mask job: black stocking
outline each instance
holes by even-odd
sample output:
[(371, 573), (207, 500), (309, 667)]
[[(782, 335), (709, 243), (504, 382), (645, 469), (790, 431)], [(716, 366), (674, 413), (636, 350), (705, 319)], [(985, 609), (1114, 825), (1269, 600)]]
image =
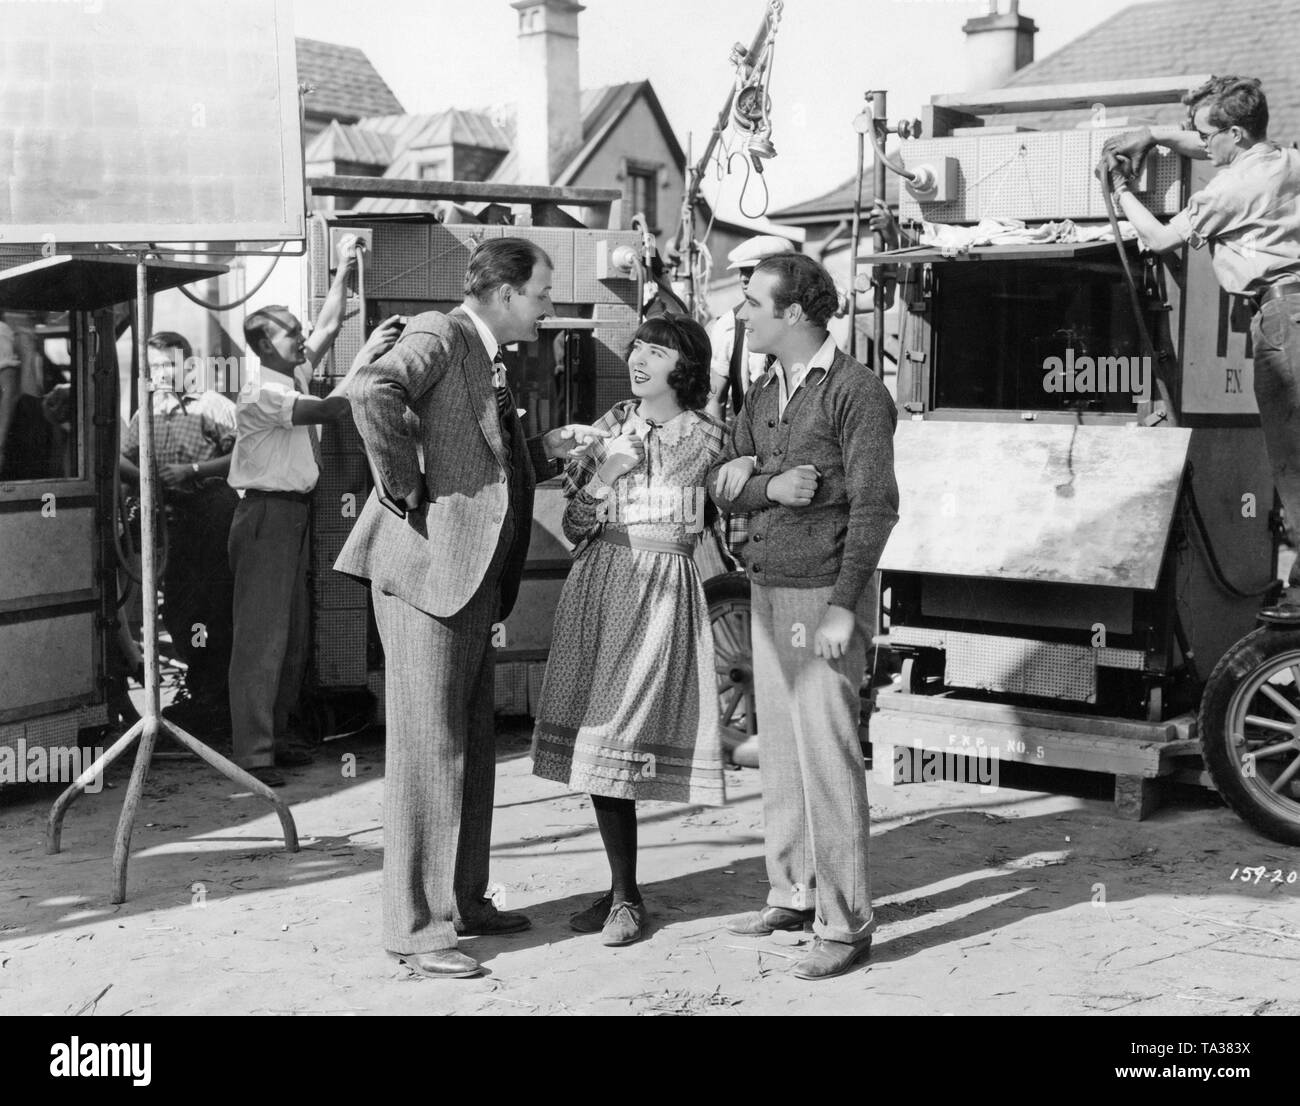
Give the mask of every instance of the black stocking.
[(612, 881), (611, 890), (614, 902), (624, 901), (636, 904), (642, 901), (636, 878), (637, 828), (635, 800), (591, 795), (599, 830), (611, 870)]

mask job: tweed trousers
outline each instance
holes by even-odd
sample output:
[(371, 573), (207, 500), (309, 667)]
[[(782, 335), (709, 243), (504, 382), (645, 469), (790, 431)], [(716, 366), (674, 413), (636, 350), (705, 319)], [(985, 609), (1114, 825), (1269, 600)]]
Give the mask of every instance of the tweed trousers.
[(450, 616), (431, 616), (372, 584), (375, 615), (385, 652), (386, 747), (384, 813), (383, 934), (385, 948), (394, 953), (415, 954), (457, 947), (457, 930), (495, 909), (487, 899), (491, 830), (495, 783), (494, 660), (490, 636), (500, 608), (500, 578), (509, 550), (512, 525), (508, 518), (495, 555), (481, 585), (462, 609)]
[(875, 930), (868, 873), (869, 820), (864, 761), (859, 742), (860, 691), (870, 636), (872, 589), (868, 589), (856, 611), (856, 625), (845, 655), (832, 661), (814, 656), (814, 635), (834, 590), (830, 586), (810, 588), (769, 587), (756, 584), (751, 588), (751, 618), (756, 709), (760, 731), (760, 760), (770, 906), (817, 910), (813, 930), (824, 939), (856, 944)]

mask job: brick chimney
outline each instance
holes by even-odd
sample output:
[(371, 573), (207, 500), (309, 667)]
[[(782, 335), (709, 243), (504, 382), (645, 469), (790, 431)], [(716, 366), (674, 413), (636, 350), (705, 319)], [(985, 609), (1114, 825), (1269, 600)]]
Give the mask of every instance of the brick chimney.
[(519, 67), (516, 145), (521, 184), (549, 184), (554, 181), (566, 158), (576, 150), (582, 139), (579, 74), (578, 15), (585, 7), (571, 0), (516, 0), (510, 5), (519, 12)]
[(988, 0), (986, 14), (969, 19), (962, 27), (966, 38), (965, 63), (965, 91), (1001, 88), (1014, 72), (1034, 61), (1034, 37), (1038, 29), (1032, 19), (1018, 14), (1019, 0), (1009, 0), (1009, 10), (1000, 14), (998, 0)]

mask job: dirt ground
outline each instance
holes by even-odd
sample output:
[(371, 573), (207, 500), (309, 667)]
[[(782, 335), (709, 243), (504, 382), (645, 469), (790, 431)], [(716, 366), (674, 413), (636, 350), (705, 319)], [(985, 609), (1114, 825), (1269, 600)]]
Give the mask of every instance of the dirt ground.
[[(430, 981), (385, 956), (380, 943), (382, 735), (374, 731), (326, 743), (313, 766), (292, 771), (286, 788), (303, 846), (293, 855), (277, 844), (278, 822), (268, 806), (198, 761), (178, 754), (156, 762), (137, 819), (126, 904), (110, 905), (112, 839), (130, 766), (114, 766), (101, 793), (80, 798), (66, 820), (62, 854), (45, 855), (42, 827), (57, 789), (32, 785), (0, 790), (0, 1014), (663, 1014), (1300, 1015), (1300, 874), (1300, 852), (1260, 838), (1208, 793), (1189, 788), (1143, 823), (1118, 820), (1106, 797), (1106, 778), (1027, 769), (992, 793), (951, 781), (890, 787), (870, 778), (873, 889), (880, 922), (870, 963), (846, 976), (816, 985), (795, 979), (789, 969), (811, 934), (741, 939), (722, 928), (728, 914), (762, 905), (766, 893), (758, 771), (730, 770), (727, 807), (714, 809), (647, 803), (641, 808), (641, 882), (654, 927), (644, 943), (616, 950), (568, 930), (566, 919), (606, 888), (607, 872), (587, 799), (532, 777), (524, 724), (502, 727), (494, 835), (494, 881), (503, 906), (529, 912), (534, 928), (518, 936), (462, 942), (491, 973), (477, 980)], [(1259, 884), (1231, 881), (1233, 868), (1259, 865), (1270, 870)]]

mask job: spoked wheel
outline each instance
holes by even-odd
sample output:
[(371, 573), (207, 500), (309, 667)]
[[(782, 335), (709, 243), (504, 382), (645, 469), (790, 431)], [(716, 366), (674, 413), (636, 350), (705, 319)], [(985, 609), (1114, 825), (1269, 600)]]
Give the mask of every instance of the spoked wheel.
[(748, 580), (743, 572), (734, 572), (711, 578), (704, 585), (713, 634), (722, 742), (729, 754), (756, 733), (756, 724), (750, 630), (750, 596)]
[(1287, 844), (1300, 845), (1300, 631), (1264, 628), (1253, 631), (1234, 645), (1219, 662), (1206, 685), (1198, 717), (1198, 730), (1206, 766), (1225, 801), (1250, 825), (1268, 837)]

